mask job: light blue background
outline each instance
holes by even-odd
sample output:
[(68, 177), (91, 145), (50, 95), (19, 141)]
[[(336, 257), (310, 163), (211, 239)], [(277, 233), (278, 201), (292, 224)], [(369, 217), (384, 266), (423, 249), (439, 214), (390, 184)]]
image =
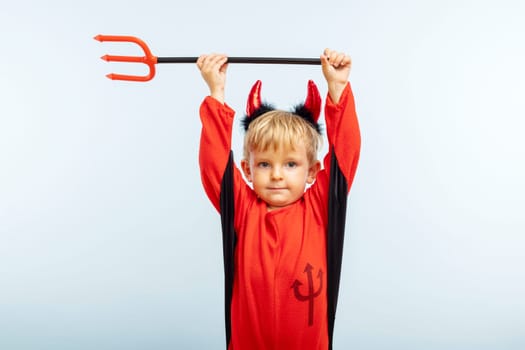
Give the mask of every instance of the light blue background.
[[(525, 120), (525, 6), (523, 1), (418, 1), (414, 0), (334, 1), (99, 1), (72, 2), (35, 0), (2, 3), (0, 15), (0, 340), (1, 350), (124, 349), (224, 349), (221, 242), (218, 216), (206, 199), (200, 184), (197, 161), (199, 129), (198, 107), (207, 90), (194, 65), (159, 65), (156, 79), (148, 83), (112, 82), (103, 76), (111, 71), (145, 73), (144, 67), (106, 63), (98, 59), (104, 54), (140, 53), (134, 46), (92, 41), (95, 34), (123, 34), (141, 36), (158, 56), (194, 56), (207, 52), (223, 52), (233, 56), (317, 56), (326, 46), (351, 53), (354, 62), (351, 77), (362, 129), (363, 145), (360, 165), (351, 193), (335, 341), (336, 349), (516, 350), (525, 348), (525, 184)], [(226, 101), (241, 114), (250, 85), (262, 78), (264, 97), (285, 109), (304, 98), (308, 78), (316, 80), (324, 96), (326, 89), (319, 67), (259, 66), (230, 65)], [(234, 146), (239, 160), (242, 132), (234, 129)]]

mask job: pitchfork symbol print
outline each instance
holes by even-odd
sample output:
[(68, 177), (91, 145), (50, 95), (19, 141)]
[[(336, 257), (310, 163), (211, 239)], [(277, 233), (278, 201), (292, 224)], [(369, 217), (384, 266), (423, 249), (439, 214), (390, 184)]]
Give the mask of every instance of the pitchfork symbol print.
[(307, 275), (308, 286), (306, 295), (301, 293), (301, 287), (303, 283), (296, 279), (291, 287), (294, 291), (295, 298), (300, 301), (308, 301), (308, 325), (311, 326), (313, 325), (314, 306), (314, 299), (320, 295), (323, 288), (323, 272), (320, 268), (317, 274), (317, 278), (319, 279), (319, 285), (316, 291), (314, 285), (313, 270), (314, 270), (313, 266), (307, 263), (304, 271)]

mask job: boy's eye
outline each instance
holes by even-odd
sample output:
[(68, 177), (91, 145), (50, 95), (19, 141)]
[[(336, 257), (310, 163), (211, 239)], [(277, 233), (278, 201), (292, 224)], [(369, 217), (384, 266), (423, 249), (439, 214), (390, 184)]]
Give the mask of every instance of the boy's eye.
[(287, 167), (292, 168), (296, 167), (297, 165), (297, 163), (293, 161), (289, 161), (291, 162), (287, 162), (286, 165)]
[(268, 162), (259, 162), (258, 165), (258, 167), (264, 168), (268, 168), (270, 166)]

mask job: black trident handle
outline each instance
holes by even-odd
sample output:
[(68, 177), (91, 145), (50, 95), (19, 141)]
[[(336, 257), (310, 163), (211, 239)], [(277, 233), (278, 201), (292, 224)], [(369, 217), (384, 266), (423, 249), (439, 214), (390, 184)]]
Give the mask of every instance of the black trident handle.
[[(256, 64), (281, 64), (304, 65), (320, 65), (321, 63), (320, 58), (303, 58), (281, 57), (228, 57), (227, 60), (228, 63)], [(157, 63), (194, 63), (197, 61), (198, 57), (157, 57)]]

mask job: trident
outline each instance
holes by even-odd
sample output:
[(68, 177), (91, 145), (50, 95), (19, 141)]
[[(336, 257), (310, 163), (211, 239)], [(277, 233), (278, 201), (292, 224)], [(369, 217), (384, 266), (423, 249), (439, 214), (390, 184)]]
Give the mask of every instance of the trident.
[(323, 288), (323, 271), (319, 269), (317, 277), (320, 281), (319, 287), (317, 291), (314, 291), (313, 272), (312, 274), (313, 266), (308, 263), (303, 271), (307, 274), (308, 284), (308, 294), (304, 295), (301, 294), (299, 288), (303, 284), (298, 280), (296, 279), (291, 287), (294, 291), (294, 295), (297, 300), (302, 301), (308, 301), (308, 325), (311, 326), (313, 325), (314, 299), (319, 296)]
[[(152, 54), (146, 43), (142, 40), (133, 36), (105, 35), (98, 34), (94, 39), (103, 42), (107, 41), (114, 42), (129, 42), (134, 43), (141, 47), (145, 56), (131, 56), (105, 55), (100, 58), (106, 61), (110, 62), (114, 61), (119, 62), (133, 62), (146, 64), (149, 68), (149, 74), (143, 76), (135, 75), (128, 75), (112, 73), (106, 75), (109, 79), (116, 80), (120, 80), (146, 82), (154, 78), (156, 72), (155, 65), (162, 63), (195, 63), (199, 57), (158, 57)], [(308, 65), (321, 65), (320, 58), (298, 58), (276, 57), (228, 57), (227, 62), (232, 63), (263, 64), (285, 64)]]

